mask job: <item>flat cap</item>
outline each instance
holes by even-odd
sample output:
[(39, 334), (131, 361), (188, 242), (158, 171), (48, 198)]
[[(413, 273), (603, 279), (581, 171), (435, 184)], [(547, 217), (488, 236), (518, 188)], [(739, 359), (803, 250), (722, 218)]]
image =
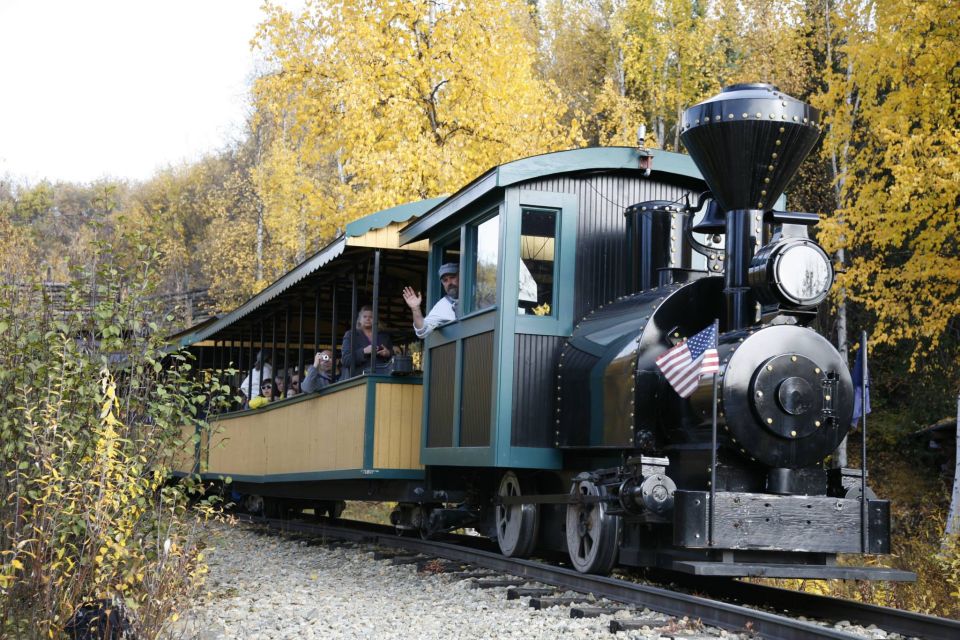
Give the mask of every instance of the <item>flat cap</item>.
[(459, 265), (456, 263), (444, 263), (439, 269), (439, 277), (450, 274), (458, 274), (459, 270)]

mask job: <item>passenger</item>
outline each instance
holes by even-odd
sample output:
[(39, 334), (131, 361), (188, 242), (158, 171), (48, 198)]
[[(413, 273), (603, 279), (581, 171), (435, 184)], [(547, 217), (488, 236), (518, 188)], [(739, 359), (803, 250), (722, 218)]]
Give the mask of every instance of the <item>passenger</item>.
[(331, 384), (334, 380), (333, 361), (333, 356), (330, 350), (326, 350), (316, 353), (313, 364), (308, 369), (302, 385), (302, 391), (305, 393), (312, 393), (320, 390)]
[(422, 293), (416, 292), (408, 286), (403, 289), (403, 298), (412, 311), (414, 328), (417, 336), (422, 339), (428, 335), (436, 328), (455, 321), (458, 315), (457, 306), (459, 294), (459, 265), (455, 263), (446, 263), (441, 266), (439, 270), (440, 281), (445, 294), (434, 306), (425, 318), (421, 312)]
[[(354, 373), (369, 372), (373, 370), (371, 366), (372, 361), (371, 354), (374, 350), (371, 344), (373, 337), (373, 315), (371, 307), (364, 305), (358, 314), (355, 331), (346, 331), (343, 339), (342, 350), (343, 376), (349, 376), (351, 364), (355, 367)], [(375, 373), (389, 373), (389, 361), (393, 354), (393, 347), (391, 338), (386, 332), (379, 330), (377, 335), (376, 360)], [(352, 336), (356, 336), (356, 343), (354, 346)]]
[(287, 393), (287, 397), (293, 397), (301, 394), (302, 392), (299, 372), (297, 368), (290, 369), (288, 376), (289, 380)]
[(259, 393), (249, 403), (249, 409), (258, 409), (267, 405), (273, 400), (275, 394), (273, 384), (271, 380), (267, 379), (259, 389)]
[(274, 379), (274, 391), (273, 398), (279, 400), (288, 397), (285, 372), (280, 372)]
[(271, 364), (271, 356), (270, 352), (261, 350), (258, 354), (253, 368), (243, 382), (241, 386), (241, 392), (246, 396), (250, 395), (246, 400), (251, 401), (261, 395), (261, 385), (270, 382), (273, 374)]

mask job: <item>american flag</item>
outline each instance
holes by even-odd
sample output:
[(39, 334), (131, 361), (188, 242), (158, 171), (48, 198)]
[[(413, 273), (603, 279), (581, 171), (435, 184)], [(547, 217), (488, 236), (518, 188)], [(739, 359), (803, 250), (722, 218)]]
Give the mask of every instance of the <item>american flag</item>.
[(719, 372), (719, 358), (717, 348), (718, 333), (717, 324), (713, 323), (705, 329), (660, 356), (656, 362), (670, 384), (677, 392), (679, 396), (685, 398), (691, 395), (697, 387), (702, 375)]

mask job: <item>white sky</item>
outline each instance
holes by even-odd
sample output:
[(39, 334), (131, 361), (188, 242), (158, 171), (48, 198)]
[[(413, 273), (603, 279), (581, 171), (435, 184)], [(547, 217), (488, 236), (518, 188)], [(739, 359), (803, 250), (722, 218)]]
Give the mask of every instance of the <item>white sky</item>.
[[(260, 0), (0, 0), (0, 175), (34, 183), (42, 179), (87, 182), (103, 177), (145, 179), (167, 165), (189, 162), (241, 135), (255, 58), (249, 44), (262, 17)], [(291, 0), (279, 3), (299, 8), (303, 2)]]

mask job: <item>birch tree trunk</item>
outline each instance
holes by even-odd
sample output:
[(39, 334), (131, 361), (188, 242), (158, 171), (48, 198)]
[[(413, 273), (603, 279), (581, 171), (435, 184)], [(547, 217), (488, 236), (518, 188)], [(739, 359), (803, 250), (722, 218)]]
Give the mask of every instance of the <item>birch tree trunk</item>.
[(952, 496), (945, 529), (945, 533), (943, 542), (945, 543), (950, 536), (960, 533), (960, 394), (958, 394), (957, 401), (957, 413), (956, 440), (955, 445), (957, 450), (956, 453)]

